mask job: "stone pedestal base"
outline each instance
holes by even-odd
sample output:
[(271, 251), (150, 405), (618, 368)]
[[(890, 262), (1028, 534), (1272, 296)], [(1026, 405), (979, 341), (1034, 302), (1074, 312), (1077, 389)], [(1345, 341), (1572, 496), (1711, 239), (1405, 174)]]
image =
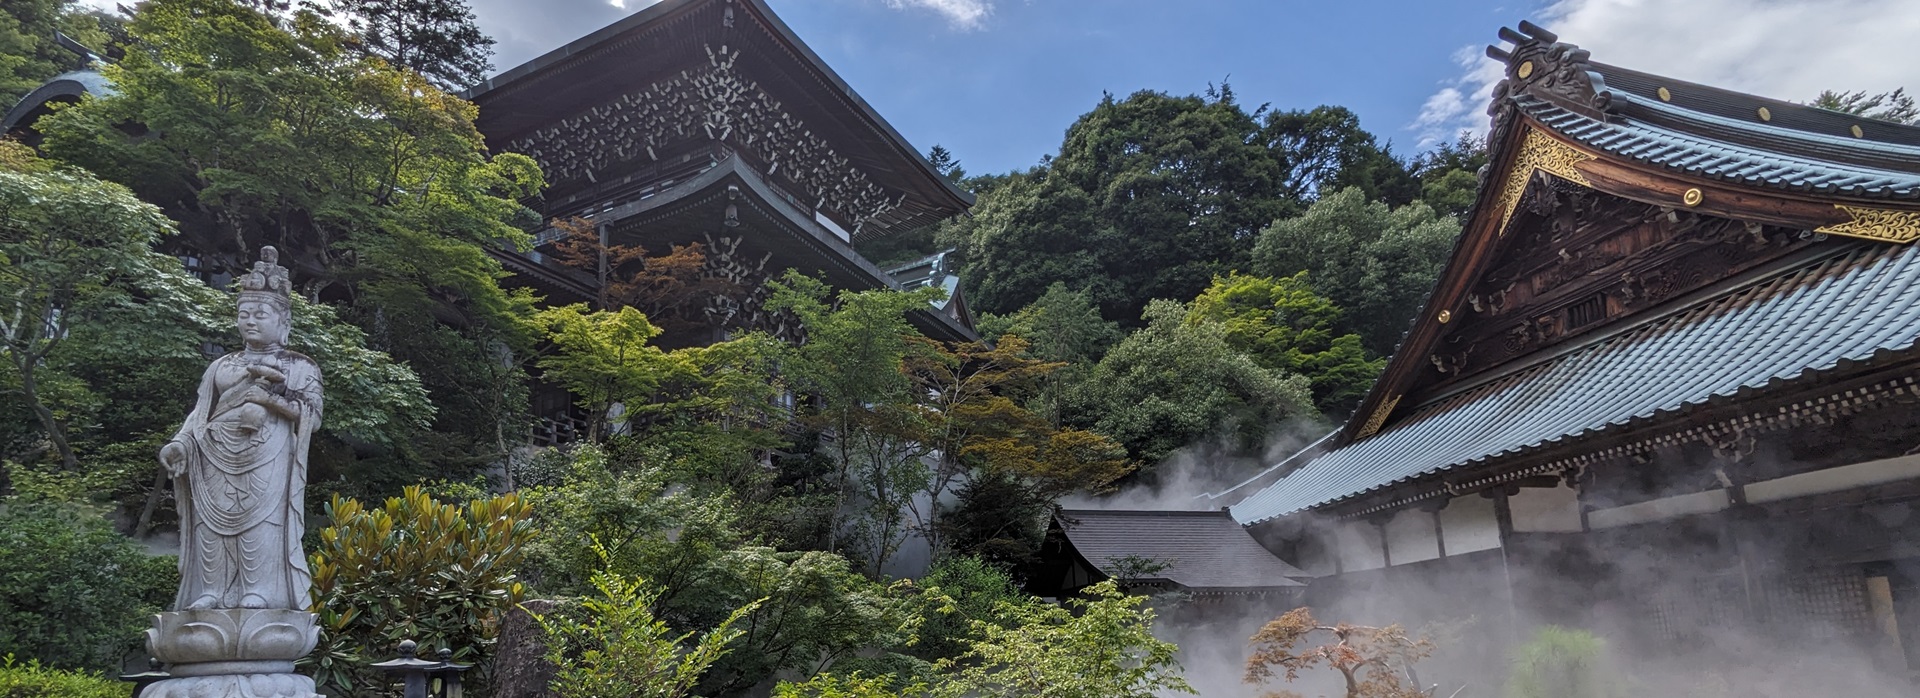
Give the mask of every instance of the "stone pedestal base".
[(141, 698), (321, 698), (317, 693), (314, 681), (310, 677), (289, 673), (276, 674), (221, 675), (174, 678), (154, 683), (141, 693)]
[(158, 613), (148, 634), (148, 648), (153, 657), (167, 664), (172, 678), (153, 684), (142, 693), (142, 698), (318, 698), (312, 678), (293, 673), (294, 661), (307, 655), (317, 644), (319, 631), (310, 612), (282, 609), (212, 609)]

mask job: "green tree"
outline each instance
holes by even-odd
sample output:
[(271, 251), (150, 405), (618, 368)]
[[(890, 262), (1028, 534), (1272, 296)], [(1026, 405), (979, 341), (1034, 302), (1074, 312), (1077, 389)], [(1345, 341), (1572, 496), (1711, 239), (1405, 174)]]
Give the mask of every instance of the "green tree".
[(1346, 415), (1358, 404), (1384, 365), (1384, 360), (1368, 358), (1356, 334), (1335, 335), (1342, 310), (1314, 292), (1305, 271), (1279, 279), (1234, 273), (1218, 279), (1191, 303), (1187, 321), (1219, 324), (1229, 345), (1271, 371), (1307, 377), (1311, 384), (1315, 403), (1324, 414)]
[(68, 337), (68, 328), (135, 292), (137, 284), (156, 275), (160, 258), (150, 248), (173, 229), (156, 207), (140, 202), (126, 188), (99, 180), (82, 170), (63, 168), (39, 172), (0, 171), (0, 299), (0, 325), (8, 366), (23, 400), (38, 421), (56, 456), (68, 471), (79, 466), (64, 420), (45, 399), (42, 386), (43, 363)]
[(1257, 452), (1272, 429), (1290, 419), (1315, 417), (1308, 378), (1265, 369), (1232, 347), (1219, 325), (1187, 323), (1188, 309), (1181, 303), (1163, 300), (1150, 303), (1144, 316), (1148, 325), (1125, 338), (1094, 367), (1091, 376), (1075, 396), (1078, 412), (1098, 431), (1125, 445), (1132, 456), (1145, 464), (1157, 463), (1177, 449), (1223, 437), (1230, 448)]
[(1285, 195), (1298, 202), (1312, 201), (1344, 188), (1359, 188), (1370, 199), (1382, 199), (1401, 206), (1420, 195), (1420, 184), (1401, 161), (1360, 126), (1357, 115), (1342, 106), (1321, 106), (1313, 109), (1266, 113), (1259, 136), (1286, 173), (1283, 182)]
[(1008, 313), (1036, 300), (1054, 281), (1087, 291), (1109, 319), (1133, 324), (1149, 298), (1191, 298), (1214, 276), (1244, 262), (1256, 230), (1295, 206), (1283, 190), (1284, 170), (1259, 138), (1261, 124), (1223, 89), (1206, 96), (1177, 97), (1150, 91), (1138, 92), (1121, 101), (1108, 96), (1069, 128), (1058, 155), (1040, 170), (1014, 176), (980, 200), (962, 271), (977, 309)]
[(628, 307), (612, 311), (589, 311), (583, 303), (540, 310), (534, 320), (545, 328), (552, 350), (535, 360), (545, 379), (565, 386), (581, 408), (589, 413), (588, 439), (599, 440), (606, 436), (615, 405), (651, 399), (667, 381), (694, 371), (684, 356), (672, 355), (649, 342), (661, 333), (640, 311)]
[(461, 0), (327, 0), (324, 14), (343, 21), (355, 36), (354, 48), (420, 74), (442, 89), (457, 90), (479, 83), (492, 68), (489, 58), (495, 41), (480, 31), (468, 3)]
[[(841, 528), (852, 528), (855, 543), (864, 549), (876, 575), (907, 534), (906, 505), (912, 495), (926, 487), (927, 470), (921, 460), (929, 447), (916, 439), (921, 431), (912, 381), (902, 369), (909, 352), (926, 346), (909, 338), (918, 336), (905, 315), (940, 297), (940, 289), (925, 288), (910, 292), (885, 290), (841, 291), (831, 297), (825, 283), (790, 270), (781, 280), (772, 283), (768, 309), (793, 313), (806, 329), (806, 340), (792, 351), (784, 365), (797, 387), (813, 395), (820, 405), (810, 421), (834, 434), (832, 449), (838, 471), (832, 485), (837, 498), (828, 521), (828, 550), (842, 550)], [(847, 527), (840, 511), (854, 507), (860, 515)]]
[(1812, 106), (1833, 111), (1900, 124), (1920, 124), (1920, 108), (1914, 97), (1905, 93), (1904, 87), (1890, 92), (1884, 92), (1870, 95), (1864, 91), (1846, 92), (1824, 91), (1812, 102)]
[(705, 696), (749, 688), (785, 670), (809, 676), (865, 650), (888, 650), (906, 643), (916, 621), (913, 599), (900, 587), (869, 581), (841, 556), (821, 551), (782, 551), (751, 543), (734, 527), (738, 518), (731, 498), (677, 486), (666, 476), (670, 469), (657, 460), (609, 461), (604, 450), (584, 445), (574, 447), (564, 483), (536, 488), (527, 495), (541, 512), (538, 522), (544, 534), (534, 544), (531, 559), (536, 584), (547, 593), (591, 593), (591, 573), (602, 571), (647, 579), (654, 588), (652, 613), (680, 633), (715, 629), (741, 607), (762, 600), (740, 625), (739, 650), (715, 662), (700, 688)]
[(0, 499), (0, 655), (38, 661), (50, 667), (94, 672), (118, 670), (124, 658), (139, 646), (140, 634), (150, 615), (169, 603), (179, 581), (173, 557), (149, 557), (139, 544), (115, 532), (99, 513), (80, 506), (23, 497)]
[(978, 558), (966, 556), (950, 556), (935, 564), (919, 583), (938, 594), (928, 594), (928, 599), (936, 599), (943, 607), (924, 609), (919, 641), (907, 651), (929, 662), (957, 658), (966, 653), (968, 647), (983, 637), (975, 622), (992, 622), (1009, 608), (1038, 601), (1022, 592), (1006, 572)]
[(1290, 277), (1304, 270), (1310, 273), (1314, 289), (1344, 311), (1336, 332), (1358, 334), (1365, 349), (1375, 355), (1391, 355), (1435, 283), (1461, 227), (1457, 220), (1436, 215), (1431, 208), (1418, 202), (1395, 208), (1369, 199), (1362, 190), (1350, 187), (1316, 201), (1303, 216), (1277, 221), (1261, 232), (1253, 254), (1253, 272), (1267, 277)]
[(1420, 199), (1440, 214), (1463, 218), (1476, 200), (1479, 188), (1479, 171), (1488, 164), (1489, 158), (1485, 139), (1463, 132), (1455, 142), (1445, 143), (1415, 158), (1411, 166), (1414, 174), (1420, 181)]
[(1145, 597), (1123, 595), (1110, 581), (1089, 588), (1087, 598), (1067, 600), (1063, 605), (1035, 604), (1007, 605), (1001, 619), (973, 622), (980, 636), (959, 659), (941, 663), (948, 672), (932, 693), (942, 697), (1139, 698), (1176, 693), (1195, 693), (1184, 679), (1174, 655), (1178, 647), (1151, 635), (1155, 612), (1145, 607)]
[(709, 668), (729, 652), (729, 645), (743, 634), (735, 626), (758, 606), (758, 601), (734, 610), (727, 618), (689, 645), (693, 632), (677, 635), (651, 611), (661, 591), (645, 580), (602, 570), (590, 580), (598, 595), (578, 600), (578, 607), (537, 617), (549, 641), (547, 659), (559, 668), (549, 688), (561, 698), (678, 698), (691, 693)]
[(1039, 392), (1030, 400), (1029, 407), (1056, 425), (1062, 423), (1065, 397), (1085, 380), (1092, 367), (1123, 335), (1118, 325), (1103, 318), (1086, 293), (1069, 290), (1064, 283), (1056, 282), (1038, 299), (1010, 315), (981, 314), (977, 324), (982, 336), (1014, 335), (1027, 341), (1029, 353), (1038, 358), (1063, 365), (1041, 378)]

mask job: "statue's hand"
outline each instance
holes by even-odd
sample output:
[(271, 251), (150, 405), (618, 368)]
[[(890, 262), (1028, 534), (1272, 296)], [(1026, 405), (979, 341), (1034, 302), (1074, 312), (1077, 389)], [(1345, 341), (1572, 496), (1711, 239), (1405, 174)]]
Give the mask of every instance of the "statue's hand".
[(171, 441), (161, 449), (159, 456), (161, 463), (171, 477), (179, 477), (184, 474), (187, 466), (187, 455), (185, 447), (179, 441)]
[(286, 374), (279, 370), (270, 366), (256, 364), (247, 366), (248, 373), (256, 378), (264, 379), (272, 383), (284, 383), (287, 378)]

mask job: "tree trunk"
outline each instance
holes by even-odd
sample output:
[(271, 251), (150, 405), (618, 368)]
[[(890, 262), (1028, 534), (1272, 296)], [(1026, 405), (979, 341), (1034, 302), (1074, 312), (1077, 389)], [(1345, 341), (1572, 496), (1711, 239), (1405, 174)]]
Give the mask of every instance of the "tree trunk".
[[(38, 360), (22, 361), (15, 361), (20, 370), (22, 394), (25, 400), (35, 413), (60, 459), (64, 470), (73, 471), (78, 469), (77, 458), (65, 434), (64, 430), (51, 410), (42, 403), (37, 391), (37, 380), (34, 374), (34, 366)], [(24, 359), (33, 359), (36, 357), (20, 357)]]
[(141, 539), (151, 531), (153, 524), (153, 519), (163, 496), (163, 492), (168, 480), (168, 475), (163, 467), (156, 474), (151, 487), (147, 494), (140, 514), (134, 525), (130, 537), (137, 539)]

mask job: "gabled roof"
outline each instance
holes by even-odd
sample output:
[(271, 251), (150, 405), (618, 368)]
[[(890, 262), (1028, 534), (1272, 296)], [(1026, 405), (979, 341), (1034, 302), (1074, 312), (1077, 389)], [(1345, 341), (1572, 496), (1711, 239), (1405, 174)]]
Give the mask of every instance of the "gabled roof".
[[(1447, 471), (1651, 423), (1749, 391), (1762, 391), (1913, 347), (1919, 329), (1920, 264), (1913, 249), (1886, 245), (1920, 240), (1920, 129), (1670, 79), (1590, 61), (1589, 54), (1524, 21), (1518, 31), (1500, 31), (1512, 48), (1490, 47), (1487, 54), (1506, 64), (1506, 78), (1493, 90), (1490, 161), (1477, 199), (1441, 279), (1383, 375), (1326, 454), (1231, 508), (1236, 519), (1247, 524), (1342, 501), (1412, 479), (1439, 489)], [(1479, 309), (1476, 286), (1525, 235), (1509, 234), (1527, 196), (1569, 186), (1649, 209), (1730, 221), (1802, 233), (1775, 264), (1741, 271), (1725, 283), (1628, 311), (1501, 363), (1448, 370), (1443, 342)], [(1822, 234), (1870, 239), (1878, 243), (1822, 241)]]
[[(638, 127), (641, 113), (652, 106), (676, 111), (710, 109), (716, 104), (742, 110), (750, 101), (757, 115), (778, 122), (768, 133), (734, 134), (737, 139), (759, 143), (786, 138), (797, 159), (786, 167), (814, 170), (843, 161), (858, 171), (838, 178), (870, 178), (896, 198), (884, 220), (873, 222), (866, 234), (884, 234), (929, 224), (964, 211), (974, 199), (945, 177), (776, 16), (764, 0), (663, 0), (593, 33), (477, 84), (459, 95), (480, 105), (479, 127), (494, 148), (505, 148), (567, 121), (581, 127), (561, 150), (584, 152), (606, 151), (638, 142), (622, 129)], [(701, 90), (695, 103), (664, 104), (659, 90)], [(701, 69), (726, 66), (725, 76), (689, 75)], [(704, 96), (713, 91), (724, 92), (724, 98)]]
[(1423, 371), (1451, 316), (1462, 313), (1472, 285), (1488, 267), (1525, 192), (1545, 175), (1626, 199), (1703, 214), (1831, 234), (1899, 242), (1920, 240), (1920, 129), (1651, 75), (1592, 61), (1586, 52), (1525, 21), (1518, 32), (1502, 28), (1501, 35), (1513, 48), (1488, 47), (1488, 55), (1507, 64), (1507, 78), (1495, 87), (1491, 105), (1490, 164), (1460, 239), (1429, 301), (1336, 445), (1366, 437), (1426, 400), (1410, 390)]
[(1237, 522), (1250, 524), (1343, 500), (1404, 481), (1558, 444), (1604, 430), (1668, 418), (1692, 408), (1841, 367), (1913, 350), (1920, 337), (1920, 248), (1862, 242), (1836, 255), (1757, 280), (1744, 289), (1647, 319), (1635, 327), (1421, 407), (1388, 430), (1328, 454), (1230, 509)]
[(1166, 565), (1163, 569), (1135, 582), (1167, 581), (1190, 590), (1230, 591), (1304, 586), (1299, 580), (1310, 576), (1273, 555), (1224, 511), (1060, 510), (1054, 519), (1073, 547), (1088, 564), (1111, 576), (1122, 571), (1116, 562), (1131, 558)]

